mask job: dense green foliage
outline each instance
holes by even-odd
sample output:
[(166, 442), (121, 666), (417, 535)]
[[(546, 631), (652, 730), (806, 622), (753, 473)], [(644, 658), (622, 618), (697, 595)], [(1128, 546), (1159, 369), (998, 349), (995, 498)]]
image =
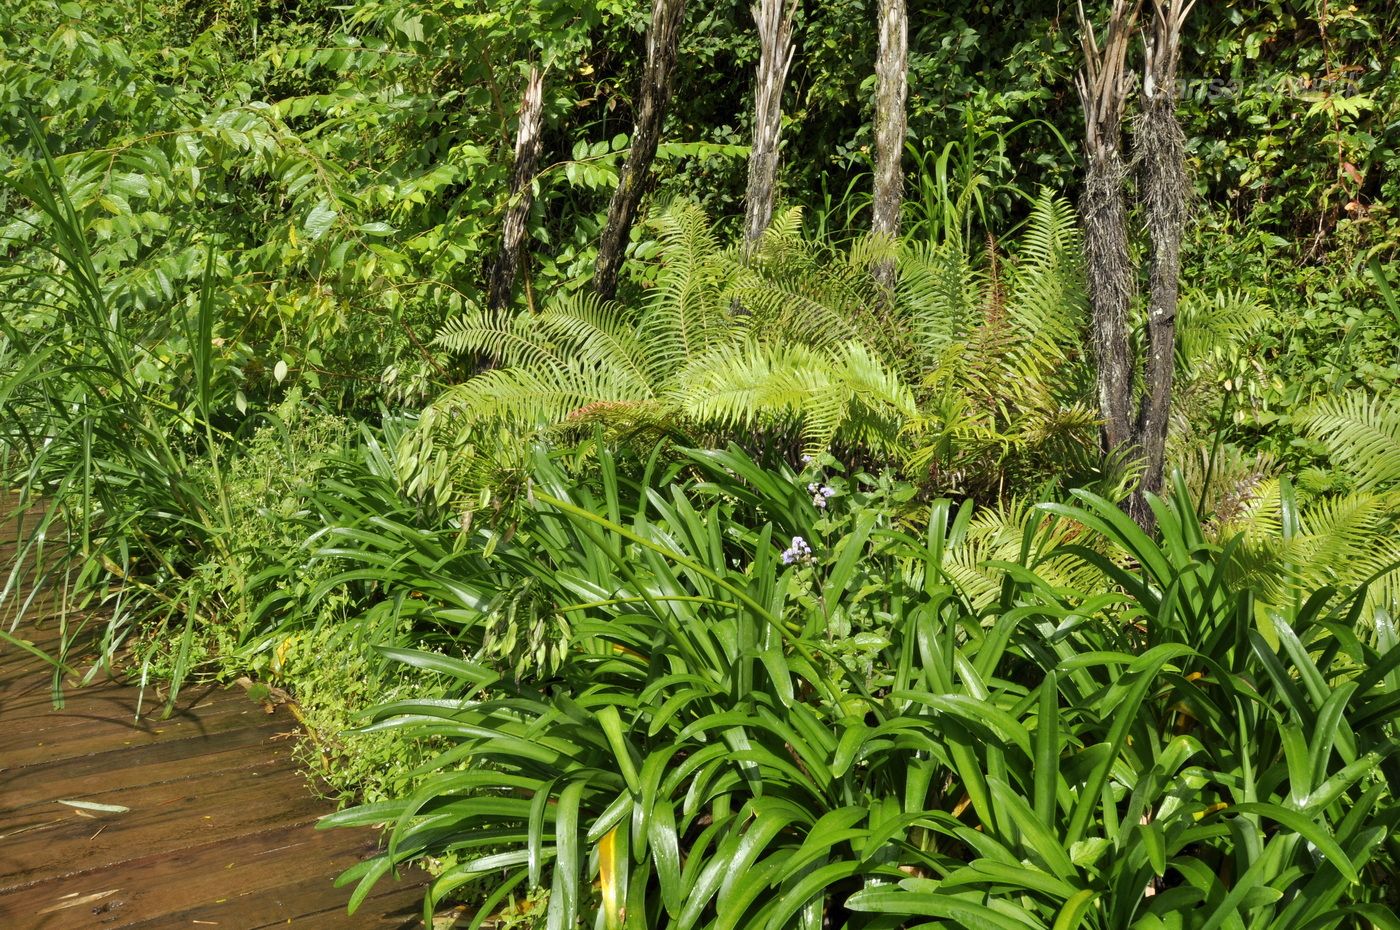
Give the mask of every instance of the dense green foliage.
[[(958, 235), (936, 246), (912, 243), (897, 255), (898, 285), (888, 300), (868, 269), (883, 247), (863, 239), (848, 250), (830, 250), (800, 237), (796, 212), (781, 218), (747, 259), (738, 247), (721, 248), (704, 214), (694, 206), (675, 207), (657, 217), (656, 271), (638, 311), (569, 296), (528, 317), (471, 313), (450, 321), (434, 341), (455, 354), (493, 357), (499, 365), (445, 392), (424, 414), (423, 442), (405, 452), (426, 466), (444, 446), (469, 474), (455, 483), (473, 491), (471, 457), (463, 457), (485, 431), (502, 455), (496, 425), (518, 435), (606, 424), (612, 431), (696, 439), (751, 429), (775, 445), (816, 453), (832, 446), (879, 451), (942, 489), (986, 491), (1010, 480), (1023, 487), (1058, 476), (1081, 481), (1097, 466), (1095, 418), (1087, 405), (1092, 377), (1078, 354), (1078, 336), (1083, 320), (1077, 237), (1069, 205), (1042, 194), (1027, 220), (1016, 254), (987, 269), (974, 264)], [(437, 486), (442, 478), (427, 467), (414, 485)], [(730, 309), (738, 304), (747, 311), (736, 322)], [(1003, 398), (998, 408), (983, 404), (984, 398)]]
[[(395, 861), (426, 852), (454, 857), (434, 888), (438, 896), (478, 874), (503, 874), (494, 900), (540, 881), (551, 889), (549, 924), (568, 927), (593, 904), (592, 874), (604, 926), (748, 927), (889, 926), (879, 915), (940, 918), (952, 926), (1217, 926), (1235, 911), (1246, 927), (1302, 927), (1329, 916), (1377, 913), (1394, 804), (1393, 719), (1400, 664), (1392, 626), (1370, 647), (1350, 631), (1357, 609), (1323, 589), (1305, 604), (1257, 613), (1252, 595), (1227, 581), (1234, 549), (1205, 542), (1185, 494), (1160, 509), (1162, 542), (1149, 540), (1111, 503), (1083, 493), (1079, 507), (1049, 506), (1026, 520), (1018, 557), (998, 564), (999, 590), (980, 610), (959, 581), (973, 508), (939, 501), (896, 525), (887, 501), (862, 492), (836, 494), (828, 515), (803, 502), (802, 475), (769, 473), (733, 452), (694, 454), (699, 482), (627, 482), (604, 457), (596, 496), (544, 461), (536, 466), (538, 511), (499, 555), (572, 621), (571, 655), (552, 676), (521, 678), (432, 652), (393, 650), (393, 658), (455, 681), (460, 698), (392, 702), (376, 710), (377, 727), (450, 741), (420, 788), (402, 801), (357, 808), (334, 823), (396, 822), (388, 853), (359, 869), (372, 882)], [(490, 612), (468, 611), (467, 624), (489, 622)]]
[[(1196, 192), (1177, 329), (1169, 488), (1150, 536), (1119, 511), (1138, 466), (1101, 448), (1078, 217), (1075, 26), (1063, 2), (912, 2), (904, 236), (883, 242), (868, 233), (874, 3), (801, 4), (785, 113), (778, 217), (756, 246), (737, 243), (757, 47), (747, 3), (690, 4), (647, 216), (634, 230), (617, 300), (592, 298), (587, 282), (632, 122), (648, 5), (632, 0), (314, 0), (15, 0), (0, 12), (0, 478), (48, 509), (0, 583), (2, 601), (52, 553), (73, 606), (103, 606), (102, 652), (149, 682), (242, 677), (291, 695), (312, 736), (302, 751), (349, 806), (326, 823), (386, 825), (387, 850), (346, 875), (359, 897), (406, 860), (424, 861), (436, 876), (426, 907), (462, 899), (479, 925), (882, 930), (922, 927), (1299, 928), (1400, 926), (1400, 730), (1400, 288), (1399, 15), (1383, 2), (1203, 3), (1191, 20), (1180, 109)], [(510, 307), (491, 311), (482, 297), (508, 203), (518, 93), (532, 66), (545, 72), (543, 159), (532, 182), (526, 258)], [(871, 271), (893, 262), (892, 289)]]

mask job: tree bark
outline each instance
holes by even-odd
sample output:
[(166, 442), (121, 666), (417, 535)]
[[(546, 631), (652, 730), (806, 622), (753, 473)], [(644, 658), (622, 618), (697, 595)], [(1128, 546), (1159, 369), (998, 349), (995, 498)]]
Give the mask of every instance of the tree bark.
[(1087, 169), (1081, 211), (1085, 228), (1085, 247), (1095, 355), (1098, 368), (1098, 393), (1107, 451), (1126, 451), (1143, 466), (1140, 479), (1125, 507), (1139, 525), (1150, 531), (1156, 522), (1147, 497), (1162, 490), (1174, 371), (1175, 321), (1179, 296), (1180, 250), (1188, 218), (1189, 181), (1185, 159), (1185, 137), (1176, 116), (1176, 88), (1182, 29), (1196, 0), (1151, 0), (1152, 16), (1147, 28), (1141, 101), (1134, 127), (1134, 159), (1148, 245), (1148, 284), (1142, 388), (1134, 416), (1134, 377), (1139, 365), (1129, 352), (1127, 316), (1137, 274), (1130, 260), (1127, 220), (1126, 168), (1122, 156), (1122, 127), (1131, 90), (1125, 56), (1141, 10), (1143, 0), (1114, 0), (1101, 47), (1080, 2), (1078, 10), (1085, 60), (1076, 82), (1085, 113)]
[(1153, 0), (1153, 15), (1146, 48), (1142, 107), (1134, 132), (1135, 161), (1139, 168), (1150, 254), (1144, 385), (1134, 439), (1145, 465), (1141, 481), (1129, 504), (1129, 512), (1140, 525), (1149, 526), (1155, 521), (1145, 495), (1160, 493), (1164, 483), (1165, 455), (1174, 371), (1175, 323), (1179, 294), (1180, 246), (1188, 220), (1189, 179), (1185, 165), (1185, 136), (1176, 116), (1176, 84), (1180, 50), (1181, 30), (1195, 0)]
[[(879, 0), (877, 79), (875, 107), (875, 169), (873, 190), (872, 233), (894, 241), (899, 234), (903, 181), (902, 158), (907, 128), (907, 43), (908, 21), (905, 0)], [(893, 260), (878, 262), (874, 270), (877, 278), (888, 287), (894, 287), (896, 270)]]
[(519, 268), (526, 232), (526, 226), (532, 203), (533, 183), (541, 153), (543, 71), (536, 66), (531, 68), (521, 99), (510, 188), (510, 196), (503, 220), (503, 234), (501, 248), (490, 277), (488, 307), (495, 311), (503, 310), (509, 303)]
[(1081, 199), (1093, 348), (1098, 370), (1097, 391), (1107, 450), (1118, 450), (1133, 439), (1133, 425), (1130, 415), (1133, 381), (1129, 352), (1127, 314), (1133, 291), (1134, 271), (1130, 259), (1127, 221), (1126, 172), (1122, 154), (1122, 125), (1131, 86), (1126, 64), (1127, 50), (1137, 22), (1141, 0), (1115, 0), (1101, 48), (1081, 2), (1078, 9), (1085, 63), (1075, 80), (1085, 116), (1086, 179)]
[(771, 222), (775, 201), (775, 190), (779, 156), (783, 90), (794, 52), (792, 30), (798, 0), (757, 0), (752, 9), (760, 41), (760, 56), (755, 78), (753, 140), (748, 165), (745, 226), (746, 247), (752, 250)]
[(647, 58), (643, 73), (630, 150), (620, 173), (618, 187), (612, 197), (595, 267), (594, 289), (602, 297), (609, 300), (615, 295), (618, 276), (633, 223), (648, 180), (658, 144), (669, 93), (685, 0), (653, 0), (650, 26), (647, 37)]

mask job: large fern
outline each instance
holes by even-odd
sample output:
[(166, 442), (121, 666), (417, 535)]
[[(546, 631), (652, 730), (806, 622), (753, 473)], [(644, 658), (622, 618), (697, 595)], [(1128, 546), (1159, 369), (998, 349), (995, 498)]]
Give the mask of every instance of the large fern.
[[(596, 427), (633, 434), (638, 430), (716, 441), (735, 434), (796, 436), (809, 453), (837, 444), (876, 451), (918, 473), (978, 475), (981, 486), (1001, 491), (1008, 473), (1034, 480), (1077, 460), (1095, 457), (1096, 427), (1084, 400), (1087, 381), (1077, 347), (1084, 312), (1073, 213), (1064, 202), (1045, 193), (1035, 205), (1019, 248), (975, 258), (955, 239), (936, 247), (868, 238), (843, 251), (803, 237), (798, 212), (781, 213), (755, 250), (723, 245), (700, 207), (681, 203), (651, 221), (660, 250), (651, 285), (636, 308), (565, 295), (535, 314), (469, 313), (443, 327), (435, 341), (449, 352), (490, 363), (486, 370), (444, 393), (401, 458), (415, 488), (462, 485), (438, 474), (462, 458), (443, 450), (481, 449), (480, 436), (503, 429), (522, 440), (538, 432)], [(890, 294), (869, 271), (873, 264), (892, 258), (899, 263), (898, 287)]]
[(1281, 606), (1325, 586), (1348, 592), (1367, 586), (1362, 624), (1372, 625), (1380, 615), (1396, 616), (1400, 609), (1400, 492), (1361, 490), (1299, 502), (1290, 485), (1277, 477), (1259, 481), (1214, 529), (1219, 540), (1241, 537), (1236, 559), (1239, 581), (1258, 591), (1267, 605)]
[(901, 307), (918, 339), (909, 352), (909, 364), (917, 370), (924, 392), (920, 399), (923, 418), (910, 429), (911, 464), (963, 479), (953, 483), (972, 491), (1001, 493), (1009, 482), (1022, 483), (1071, 468), (1070, 480), (1083, 479), (1098, 463), (1096, 418), (1090, 406), (1092, 375), (1081, 349), (1086, 317), (1078, 234), (1072, 208), (1046, 191), (1037, 199), (1018, 244), (1007, 254), (990, 242), (980, 265), (955, 238), (939, 246), (906, 245), (901, 260)]
[(636, 332), (645, 345), (650, 375), (658, 385), (668, 380), (670, 375), (718, 343), (732, 340), (737, 332), (726, 295), (733, 264), (719, 244), (702, 209), (686, 203), (662, 212), (651, 221), (660, 238), (662, 259), (659, 274), (648, 298)]
[[(1208, 534), (1220, 544), (1239, 537), (1234, 564), (1237, 582), (1258, 592), (1266, 606), (1283, 606), (1326, 585), (1348, 592), (1369, 583), (1362, 620), (1372, 623), (1380, 613), (1394, 615), (1400, 608), (1400, 488), (1366, 488), (1339, 495), (1306, 496), (1288, 482), (1276, 457), (1265, 453), (1249, 453), (1227, 442), (1213, 454), (1204, 449), (1180, 462), (1182, 479), (1203, 506)], [(1207, 487), (1204, 476), (1212, 475)]]

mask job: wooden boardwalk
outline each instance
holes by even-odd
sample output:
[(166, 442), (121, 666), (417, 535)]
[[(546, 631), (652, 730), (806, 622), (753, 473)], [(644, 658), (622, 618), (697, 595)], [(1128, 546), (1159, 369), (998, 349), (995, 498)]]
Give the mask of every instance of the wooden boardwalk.
[[(366, 830), (314, 830), (316, 819), (332, 808), (316, 797), (291, 757), (298, 724), (284, 706), (268, 709), (252, 702), (241, 688), (196, 687), (181, 693), (175, 714), (163, 721), (156, 712), (136, 719), (138, 687), (109, 677), (81, 689), (67, 690), (64, 710), (52, 710), (50, 666), (8, 643), (0, 643), (0, 928), (8, 930), (76, 930), (80, 928), (191, 928), (327, 930), (421, 927), (421, 877), (399, 883), (385, 879), (353, 918), (344, 911), (351, 888), (334, 888), (335, 875), (375, 850), (376, 835)], [(15, 633), (46, 649), (58, 643), (58, 623), (39, 603)], [(0, 544), (0, 585), (8, 572), (14, 546)], [(147, 692), (146, 709), (159, 711), (158, 699)]]

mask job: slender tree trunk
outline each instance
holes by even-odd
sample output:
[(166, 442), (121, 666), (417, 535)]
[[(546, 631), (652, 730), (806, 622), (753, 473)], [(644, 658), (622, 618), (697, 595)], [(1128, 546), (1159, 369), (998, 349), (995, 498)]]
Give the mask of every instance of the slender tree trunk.
[(1149, 293), (1147, 309), (1145, 379), (1134, 441), (1143, 456), (1144, 470), (1140, 485), (1130, 503), (1129, 512), (1140, 525), (1149, 526), (1154, 520), (1145, 495), (1160, 492), (1164, 484), (1165, 456), (1174, 370), (1175, 322), (1179, 293), (1180, 247), (1188, 219), (1189, 180), (1185, 165), (1185, 137), (1176, 116), (1176, 85), (1182, 27), (1195, 0), (1153, 0), (1153, 14), (1146, 51), (1142, 107), (1134, 132), (1135, 161), (1139, 167), (1146, 227), (1150, 243)]
[(1131, 86), (1126, 64), (1127, 50), (1137, 22), (1141, 0), (1115, 0), (1101, 48), (1081, 2), (1079, 13), (1085, 64), (1075, 81), (1085, 113), (1086, 178), (1081, 203), (1092, 326), (1092, 342), (1098, 370), (1098, 396), (1107, 449), (1118, 450), (1133, 439), (1133, 425), (1130, 415), (1133, 380), (1129, 352), (1127, 314), (1133, 291), (1134, 270), (1130, 261), (1125, 184), (1126, 171), (1122, 153), (1122, 125)]
[[(878, 236), (896, 239), (899, 233), (903, 181), (902, 158), (907, 128), (907, 43), (908, 21), (905, 0), (879, 0), (878, 51), (876, 66), (877, 84), (875, 106), (875, 162), (872, 231)], [(896, 269), (893, 261), (882, 261), (875, 268), (876, 277), (889, 288), (894, 286)]]
[(519, 268), (526, 232), (526, 223), (531, 209), (533, 184), (541, 153), (543, 71), (536, 66), (531, 68), (521, 99), (515, 145), (515, 152), (510, 184), (510, 197), (503, 220), (503, 235), (501, 249), (490, 276), (488, 307), (493, 310), (503, 310), (509, 303)]
[(620, 173), (618, 186), (610, 203), (607, 221), (600, 243), (594, 278), (594, 291), (607, 300), (615, 295), (618, 276), (633, 223), (650, 175), (650, 168), (658, 146), (686, 0), (653, 0), (650, 26), (647, 37), (647, 59), (643, 73), (630, 150)]
[(1189, 179), (1186, 172), (1184, 135), (1176, 116), (1176, 87), (1182, 28), (1196, 0), (1151, 0), (1152, 22), (1147, 26), (1142, 95), (1134, 132), (1134, 159), (1148, 244), (1148, 286), (1142, 392), (1134, 410), (1134, 377), (1138, 365), (1129, 352), (1127, 316), (1137, 274), (1130, 260), (1126, 190), (1127, 172), (1122, 155), (1122, 126), (1131, 89), (1125, 56), (1141, 12), (1142, 0), (1114, 0), (1101, 46), (1080, 2), (1078, 10), (1086, 61), (1076, 83), (1085, 113), (1087, 170), (1082, 205), (1099, 400), (1107, 449), (1128, 452), (1142, 464), (1142, 476), (1126, 506), (1129, 514), (1146, 530), (1156, 523), (1146, 497), (1162, 490), (1174, 370), (1175, 320), (1179, 295), (1180, 247), (1188, 219)]
[(746, 246), (751, 249), (758, 242), (771, 221), (775, 200), (775, 189), (779, 155), (783, 89), (793, 56), (792, 29), (798, 0), (757, 0), (752, 9), (760, 41), (760, 56), (755, 79), (753, 140), (748, 165), (745, 226)]

